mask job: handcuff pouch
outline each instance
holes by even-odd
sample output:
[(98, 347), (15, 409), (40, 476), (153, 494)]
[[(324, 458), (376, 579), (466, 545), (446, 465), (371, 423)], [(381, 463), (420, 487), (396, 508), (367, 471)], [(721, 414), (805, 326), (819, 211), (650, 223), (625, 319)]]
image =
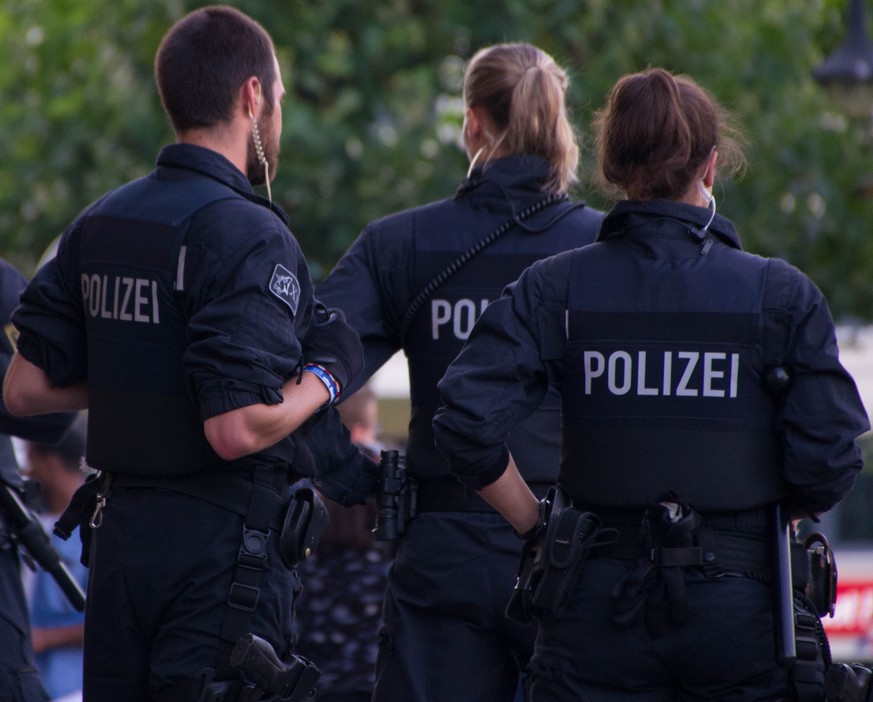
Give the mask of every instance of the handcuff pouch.
[(287, 567), (294, 568), (312, 555), (319, 543), (328, 525), (329, 517), (327, 510), (321, 498), (312, 487), (302, 486), (293, 490), (280, 533), (279, 546), (281, 558)]

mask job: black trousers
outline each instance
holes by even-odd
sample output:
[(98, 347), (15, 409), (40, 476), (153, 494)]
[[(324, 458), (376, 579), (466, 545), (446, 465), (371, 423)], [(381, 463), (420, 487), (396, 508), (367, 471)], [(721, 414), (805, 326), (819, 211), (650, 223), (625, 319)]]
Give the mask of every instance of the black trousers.
[(733, 574), (708, 579), (699, 569), (687, 569), (684, 577), (688, 606), (687, 622), (680, 626), (665, 618), (657, 636), (652, 636), (643, 622), (624, 627), (614, 622), (611, 595), (613, 586), (635, 565), (633, 561), (595, 558), (588, 561), (567, 608), (560, 616), (542, 616), (533, 661), (532, 699), (536, 702), (554, 702), (577, 699), (593, 702), (665, 702), (709, 700), (728, 702), (773, 701), (786, 699), (788, 690), (787, 672), (775, 660), (773, 595), (770, 587), (759, 580)]
[[(216, 667), (220, 631), (242, 535), (243, 517), (203, 500), (163, 490), (144, 488), (114, 489), (104, 510), (102, 527), (93, 531), (84, 651), (84, 702), (143, 702), (159, 698), (173, 685), (189, 686), (202, 672)], [(295, 571), (283, 566), (276, 548), (278, 534), (272, 532), (268, 542), (268, 568), (262, 573), (258, 603), (252, 615), (250, 630), (270, 642), (281, 656), (293, 645), (293, 602), (300, 585)]]
[(522, 544), (504, 518), (495, 513), (422, 512), (409, 524), (389, 573), (389, 582), (384, 608), (373, 702), (512, 702), (516, 697), (520, 673), (531, 655), (536, 629), (534, 625), (523, 626), (504, 617), (513, 588)]

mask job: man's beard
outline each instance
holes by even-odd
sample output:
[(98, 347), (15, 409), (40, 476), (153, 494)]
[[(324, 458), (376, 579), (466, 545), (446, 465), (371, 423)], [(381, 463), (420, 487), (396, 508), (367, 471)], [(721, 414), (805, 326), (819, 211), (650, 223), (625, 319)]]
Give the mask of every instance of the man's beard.
[[(272, 113), (268, 116), (265, 111), (257, 122), (266, 160), (269, 167), (270, 181), (274, 179), (277, 171), (279, 146), (278, 139), (273, 130)], [(266, 175), (264, 164), (259, 160), (253, 136), (248, 140), (247, 151), (246, 176), (252, 185), (262, 185), (266, 183)]]

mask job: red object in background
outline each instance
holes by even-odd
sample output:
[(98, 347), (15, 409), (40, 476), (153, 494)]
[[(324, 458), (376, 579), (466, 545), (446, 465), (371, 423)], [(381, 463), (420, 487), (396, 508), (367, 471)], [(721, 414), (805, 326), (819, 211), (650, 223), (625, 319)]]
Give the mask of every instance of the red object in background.
[(839, 578), (837, 589), (837, 603), (834, 618), (826, 617), (822, 619), (827, 634), (850, 635), (864, 635), (873, 633), (873, 579), (866, 579), (852, 580)]

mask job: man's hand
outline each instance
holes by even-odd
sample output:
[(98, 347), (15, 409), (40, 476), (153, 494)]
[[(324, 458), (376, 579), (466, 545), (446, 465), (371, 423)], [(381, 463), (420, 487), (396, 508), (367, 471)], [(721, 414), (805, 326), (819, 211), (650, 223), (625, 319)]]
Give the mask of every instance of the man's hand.
[(349, 383), (363, 368), (363, 350), (358, 334), (347, 322), (344, 313), (339, 308), (328, 308), (322, 303), (316, 300), (311, 325), (302, 345), (304, 364), (316, 364), (327, 370), (339, 385), (340, 392), (347, 387)]

